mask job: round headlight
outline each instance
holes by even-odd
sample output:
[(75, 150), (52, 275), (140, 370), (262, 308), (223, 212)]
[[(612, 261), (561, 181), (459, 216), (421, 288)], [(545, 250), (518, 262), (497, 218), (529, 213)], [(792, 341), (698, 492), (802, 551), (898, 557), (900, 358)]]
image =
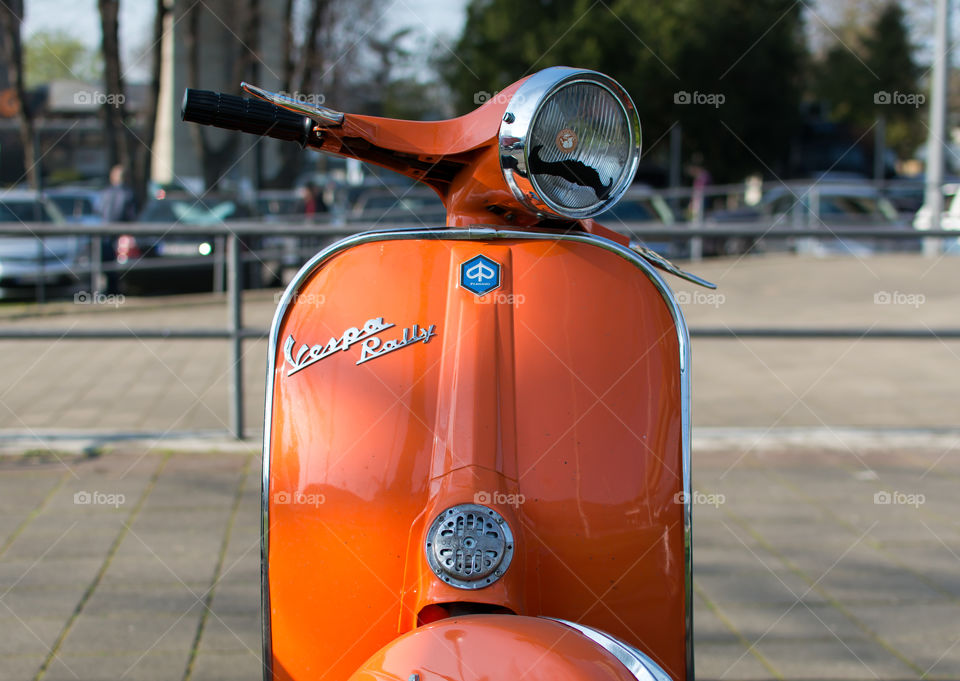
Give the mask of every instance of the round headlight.
[(627, 93), (614, 80), (597, 72), (563, 67), (552, 67), (535, 74), (522, 83), (510, 99), (499, 133), (500, 161), (505, 180), (516, 198), (537, 214), (581, 219), (597, 215), (616, 203), (631, 184), (639, 162), (641, 139), (640, 125), (634, 104)]

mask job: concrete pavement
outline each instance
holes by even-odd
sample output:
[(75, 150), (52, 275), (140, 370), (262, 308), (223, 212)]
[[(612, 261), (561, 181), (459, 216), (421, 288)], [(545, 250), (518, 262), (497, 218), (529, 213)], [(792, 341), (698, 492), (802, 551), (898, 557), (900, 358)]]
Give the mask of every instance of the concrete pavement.
[[(960, 679), (960, 520), (960, 462), (937, 451), (826, 452), (813, 450), (772, 454), (736, 449), (700, 452), (695, 459), (695, 624), (698, 679)], [(242, 681), (260, 679), (258, 601), (259, 460), (256, 454), (164, 453), (122, 448), (102, 457), (36, 455), (0, 458), (0, 681), (95, 681), (140, 680)]]

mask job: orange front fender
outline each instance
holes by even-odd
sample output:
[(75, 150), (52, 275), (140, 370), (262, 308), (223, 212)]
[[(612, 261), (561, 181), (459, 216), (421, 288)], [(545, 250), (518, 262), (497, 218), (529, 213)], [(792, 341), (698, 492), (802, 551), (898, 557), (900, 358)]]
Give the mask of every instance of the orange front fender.
[(351, 677), (350, 681), (476, 681), (492, 679), (522, 679), (526, 681), (555, 681), (559, 679), (575, 681), (661, 681), (668, 678), (664, 672), (641, 653), (595, 630), (584, 630), (558, 621), (542, 618), (506, 615), (473, 615), (443, 620), (418, 628), (392, 641), (376, 653)]

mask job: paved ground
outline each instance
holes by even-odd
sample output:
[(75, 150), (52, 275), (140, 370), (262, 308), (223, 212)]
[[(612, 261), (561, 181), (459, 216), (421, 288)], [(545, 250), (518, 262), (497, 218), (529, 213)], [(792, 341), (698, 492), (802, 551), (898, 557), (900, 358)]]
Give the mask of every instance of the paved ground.
[[(697, 677), (701, 679), (960, 679), (960, 462), (937, 452), (752, 453), (736, 450), (701, 452), (695, 462), (695, 561)], [(256, 454), (179, 454), (130, 451), (93, 458), (40, 459), (36, 456), (0, 459), (0, 680), (88, 681), (147, 680), (239, 681), (259, 679), (258, 568), (258, 460)]]
[[(960, 341), (800, 341), (696, 340), (694, 347), (694, 416), (702, 449), (696, 459), (696, 624), (698, 676), (702, 679), (959, 679), (960, 671), (960, 469), (957, 406), (960, 401)], [(176, 443), (157, 438), (92, 459), (45, 451), (63, 444), (50, 434), (116, 430), (152, 434), (223, 429), (227, 420), (228, 360), (223, 341), (0, 341), (0, 449), (18, 448), (28, 456), (0, 457), (0, 680), (259, 679), (257, 460), (255, 440), (219, 454), (175, 453)], [(677, 284), (691, 326), (843, 326), (960, 327), (960, 273), (953, 259), (930, 260), (909, 256), (823, 260), (776, 256), (704, 263), (694, 269), (722, 285), (717, 295)], [(17, 305), (0, 307), (5, 326), (57, 328), (212, 326), (226, 321), (223, 299), (203, 297), (126, 301), (119, 305), (58, 303), (39, 310)], [(247, 342), (246, 348), (247, 414), (251, 437), (261, 421), (265, 342)], [(248, 326), (267, 327), (276, 293), (250, 293), (244, 310)], [(865, 433), (857, 427), (898, 430)]]
[[(792, 426), (955, 427), (960, 399), (960, 341), (799, 340), (697, 340), (694, 345), (694, 404), (696, 425), (766, 429)], [(0, 341), (0, 431), (27, 433), (40, 429), (88, 429), (154, 432), (224, 429), (227, 423), (229, 362), (224, 341), (133, 340), (129, 341)], [(715, 293), (669, 278), (678, 291), (691, 327), (796, 326), (938, 328), (960, 328), (960, 269), (955, 257), (931, 260), (916, 256), (817, 259), (788, 256), (768, 256), (739, 260), (715, 260), (692, 267), (722, 287)], [(51, 328), (216, 326), (226, 324), (224, 300), (201, 296), (166, 299), (126, 300), (120, 305), (67, 303), (49, 306), (41, 317), (23, 306), (0, 306), (0, 317), (6, 326)], [(257, 431), (262, 418), (265, 342), (252, 341), (245, 343), (246, 411), (250, 433)], [(260, 290), (248, 295), (244, 318), (249, 327), (268, 327), (278, 293)]]

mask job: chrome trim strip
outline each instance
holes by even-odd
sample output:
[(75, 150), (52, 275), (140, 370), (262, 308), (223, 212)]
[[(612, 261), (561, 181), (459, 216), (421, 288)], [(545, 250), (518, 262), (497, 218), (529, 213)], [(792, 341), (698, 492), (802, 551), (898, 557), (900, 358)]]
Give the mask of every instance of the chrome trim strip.
[(689, 334), (682, 311), (667, 283), (646, 260), (634, 251), (611, 240), (585, 233), (538, 233), (513, 230), (502, 230), (491, 227), (475, 227), (464, 229), (426, 229), (420, 228), (373, 231), (355, 235), (330, 245), (305, 264), (288, 285), (275, 313), (269, 334), (261, 483), (261, 606), (264, 680), (272, 681), (272, 648), (271, 644), (268, 564), (269, 546), (269, 477), (273, 387), (280, 325), (294, 295), (302, 283), (325, 261), (340, 252), (355, 246), (378, 241), (417, 239), (452, 240), (491, 240), (495, 239), (560, 240), (588, 243), (613, 252), (634, 264), (646, 274), (664, 299), (677, 327), (681, 376), (682, 480), (684, 495), (684, 526), (685, 568), (687, 681), (694, 681), (693, 631), (692, 542), (691, 421), (691, 367)]
[(558, 618), (543, 618), (552, 620), (572, 628), (586, 636), (616, 657), (639, 681), (672, 681), (668, 674), (647, 655), (635, 648), (597, 629)]

